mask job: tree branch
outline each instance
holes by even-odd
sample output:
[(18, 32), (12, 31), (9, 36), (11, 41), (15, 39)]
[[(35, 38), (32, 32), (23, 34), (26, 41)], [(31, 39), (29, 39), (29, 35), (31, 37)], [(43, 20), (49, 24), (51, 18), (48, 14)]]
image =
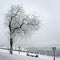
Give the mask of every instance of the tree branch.
[(14, 31), (13, 29), (12, 34), (17, 30), (22, 28), (22, 27), (24, 23), (23, 23), (18, 27), (14, 28)]
[(14, 17), (17, 16), (17, 15), (19, 11), (19, 8), (13, 17), (12, 15), (11, 18), (9, 25), (10, 33), (12, 31), (11, 28), (11, 23)]

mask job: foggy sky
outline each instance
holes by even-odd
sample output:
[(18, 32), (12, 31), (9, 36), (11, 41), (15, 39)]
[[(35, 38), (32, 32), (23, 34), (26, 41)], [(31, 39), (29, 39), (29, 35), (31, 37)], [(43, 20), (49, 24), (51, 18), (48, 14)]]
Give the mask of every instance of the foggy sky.
[(0, 45), (6, 45), (10, 43), (6, 41), (8, 41), (8, 37), (7, 39), (8, 35), (8, 32), (7, 34), (8, 29), (5, 25), (4, 27), (4, 22), (5, 24), (4, 19), (5, 21), (4, 17), (5, 15), (8, 11), (11, 5), (18, 5), (18, 4), (22, 6), (23, 6), (24, 9), (27, 14), (34, 14), (38, 15), (41, 19), (42, 24), (40, 30), (36, 32), (30, 40), (21, 41), (18, 43), (16, 44), (19, 44), (23, 46), (28, 46), (26, 45), (31, 46), (38, 46), (36, 47), (45, 46), (55, 46), (53, 45), (58, 46), (60, 43), (60, 0), (0, 0)]

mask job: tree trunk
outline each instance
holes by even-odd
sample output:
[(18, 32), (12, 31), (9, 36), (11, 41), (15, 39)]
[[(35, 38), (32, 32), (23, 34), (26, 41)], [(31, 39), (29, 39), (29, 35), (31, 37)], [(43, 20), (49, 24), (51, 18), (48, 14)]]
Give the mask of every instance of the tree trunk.
[(13, 40), (14, 39), (10, 38), (10, 54), (13, 54), (12, 49), (13, 51)]

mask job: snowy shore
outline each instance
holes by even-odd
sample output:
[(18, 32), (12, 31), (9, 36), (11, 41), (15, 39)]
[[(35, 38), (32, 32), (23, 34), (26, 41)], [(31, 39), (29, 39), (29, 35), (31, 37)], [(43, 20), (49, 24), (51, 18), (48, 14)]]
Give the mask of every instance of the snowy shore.
[[(53, 57), (52, 56), (40, 55), (38, 55), (40, 56), (36, 58), (36, 57), (27, 56), (26, 53), (22, 52), (19, 54), (19, 53), (15, 51), (14, 50), (13, 55), (9, 54), (9, 51), (7, 50), (0, 49), (0, 60), (53, 60)], [(60, 60), (60, 57), (56, 57), (56, 60)]]

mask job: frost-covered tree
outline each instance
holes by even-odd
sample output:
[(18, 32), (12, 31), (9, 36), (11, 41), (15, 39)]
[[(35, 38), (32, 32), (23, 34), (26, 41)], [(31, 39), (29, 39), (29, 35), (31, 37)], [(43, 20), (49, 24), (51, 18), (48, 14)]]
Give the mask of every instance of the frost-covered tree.
[(22, 6), (21, 8), (19, 5), (17, 6), (11, 6), (10, 10), (8, 12), (5, 17), (8, 24), (9, 29), (10, 33), (10, 54), (12, 54), (13, 46), (14, 41), (12, 40), (17, 36), (15, 35), (20, 34), (20, 37), (24, 38), (25, 35), (25, 37), (31, 35), (32, 32), (38, 30), (39, 28), (40, 23), (39, 25), (40, 21), (38, 17), (33, 15), (32, 16), (30, 15), (25, 14), (25, 12)]

